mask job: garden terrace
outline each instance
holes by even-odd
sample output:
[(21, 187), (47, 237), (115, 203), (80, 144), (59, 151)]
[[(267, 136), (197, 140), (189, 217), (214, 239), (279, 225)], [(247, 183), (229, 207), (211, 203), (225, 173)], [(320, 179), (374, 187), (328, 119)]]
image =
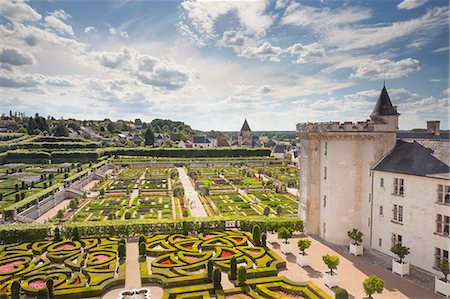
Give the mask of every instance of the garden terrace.
[(5, 245), (0, 245), (0, 293), (11, 294), (11, 284), (16, 279), (20, 280), (21, 290), (28, 296), (36, 296), (38, 290), (46, 286), (46, 279), (52, 279), (54, 283), (54, 295), (59, 298), (87, 298), (100, 296), (108, 289), (114, 286), (124, 286), (125, 276), (125, 264), (120, 262), (117, 256), (118, 246), (118, 239), (111, 238), (107, 239), (90, 238), (77, 241), (64, 240), (59, 242), (51, 241), (41, 241), (26, 243), (16, 243)]
[(215, 215), (230, 216), (234, 215), (241, 216), (253, 216), (262, 214), (254, 207), (250, 203), (243, 195), (236, 193), (226, 193), (222, 194), (218, 194), (214, 195), (206, 196), (206, 200), (212, 201), (212, 210)]
[(262, 174), (268, 178), (272, 178), (284, 183), (287, 187), (298, 188), (300, 176), (300, 170), (294, 167), (286, 166), (282, 166), (276, 165), (278, 166), (257, 166), (251, 167), (260, 174)]
[(298, 203), (296, 198), (289, 194), (281, 194), (270, 192), (252, 192), (245, 195), (259, 211), (263, 212), (265, 207), (269, 207), (272, 215), (276, 216), (276, 210), (277, 206), (282, 206), (282, 214), (289, 217), (297, 217)]
[(12, 163), (0, 166), (0, 191), (1, 195), (0, 210), (4, 210), (15, 203), (18, 203), (29, 197), (42, 191), (65, 182), (69, 178), (74, 176), (90, 168), (89, 164), (68, 163), (50, 164), (36, 164)]

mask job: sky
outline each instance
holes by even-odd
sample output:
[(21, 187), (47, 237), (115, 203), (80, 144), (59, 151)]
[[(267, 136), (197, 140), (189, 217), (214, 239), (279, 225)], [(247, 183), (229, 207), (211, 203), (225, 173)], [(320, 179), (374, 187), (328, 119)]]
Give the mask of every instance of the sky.
[(427, 120), (441, 120), (441, 128), (449, 128), (449, 9), (447, 0), (311, 1), (86, 1), (40, 1), (0, 0), (0, 111), (7, 114), (10, 110), (59, 118), (131, 120), (138, 118), (148, 122), (155, 118), (162, 118), (183, 121), (195, 129), (238, 131), (246, 117), (252, 130), (295, 130), (296, 123), (334, 121), (359, 121), (368, 119), (383, 86), (383, 79), (393, 104), (401, 114), (399, 121), (400, 129), (424, 128)]

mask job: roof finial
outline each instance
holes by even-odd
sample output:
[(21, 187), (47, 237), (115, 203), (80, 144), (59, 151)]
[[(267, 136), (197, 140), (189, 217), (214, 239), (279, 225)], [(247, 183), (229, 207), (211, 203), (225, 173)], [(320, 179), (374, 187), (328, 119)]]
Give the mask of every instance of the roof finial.
[(383, 88), (385, 88), (385, 68), (383, 71)]

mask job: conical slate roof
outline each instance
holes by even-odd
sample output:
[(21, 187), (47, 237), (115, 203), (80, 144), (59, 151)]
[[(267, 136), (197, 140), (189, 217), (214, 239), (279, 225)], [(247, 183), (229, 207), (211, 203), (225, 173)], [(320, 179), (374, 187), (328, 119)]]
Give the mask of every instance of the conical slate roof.
[(246, 119), (245, 119), (242, 127), (240, 131), (243, 132), (251, 132), (251, 130), (248, 124)]
[(395, 107), (393, 106), (391, 102), (385, 86), (384, 85), (376, 104), (371, 115), (371, 117), (383, 116), (386, 115), (398, 115), (398, 114)]

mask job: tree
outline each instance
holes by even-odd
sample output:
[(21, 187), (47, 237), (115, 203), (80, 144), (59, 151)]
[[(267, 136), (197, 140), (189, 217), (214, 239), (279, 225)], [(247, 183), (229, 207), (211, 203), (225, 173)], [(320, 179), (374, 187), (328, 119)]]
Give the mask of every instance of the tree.
[(281, 216), (283, 209), (281, 205), (278, 205), (276, 208), (276, 212), (278, 216)]
[(100, 191), (100, 195), (103, 196), (105, 195), (105, 189), (101, 189)]
[(450, 282), (447, 278), (450, 272), (449, 267), (449, 262), (446, 260), (442, 260), (439, 264), (439, 268), (443, 274), (444, 276), (444, 281), (446, 282)]
[(288, 240), (291, 236), (292, 238), (292, 230), (290, 228), (282, 227), (278, 229), (278, 236), (282, 239), (284, 239), (286, 244), (288, 243)]
[(54, 136), (67, 137), (69, 136), (69, 133), (65, 124), (61, 122), (60, 122), (55, 129), (54, 134)]
[(145, 242), (141, 242), (139, 245), (139, 255), (142, 257), (140, 258), (145, 258), (147, 254), (146, 244)]
[(110, 122), (108, 122), (107, 127), (108, 132), (111, 134), (113, 134), (115, 132), (115, 128), (114, 123)]
[(264, 233), (261, 238), (261, 246), (265, 248), (267, 247), (267, 235)]
[(269, 216), (270, 214), (270, 209), (267, 205), (264, 209), (264, 214), (265, 216)]
[(214, 264), (215, 263), (211, 260), (208, 260), (207, 265), (207, 273), (208, 281), (211, 282), (212, 282), (213, 278)]
[(116, 218), (116, 214), (114, 212), (110, 212), (108, 215), (108, 220), (115, 220)]
[(153, 146), (155, 141), (154, 135), (152, 130), (150, 129), (152, 128), (147, 128), (145, 132), (145, 145), (148, 146)]
[(36, 299), (48, 299), (49, 297), (48, 290), (46, 287), (38, 290), (36, 295)]
[(20, 281), (19, 280), (15, 280), (12, 282), (11, 289), (11, 299), (19, 299), (20, 297), (20, 289), (21, 289), (20, 285)]
[(231, 280), (235, 280), (236, 279), (237, 271), (237, 261), (235, 257), (236, 256), (232, 256), (232, 257), (230, 261), (230, 278)]
[(311, 245), (311, 241), (307, 239), (300, 239), (297, 244), (299, 249), (300, 250), (302, 255), (306, 255), (305, 250), (309, 248)]
[(238, 268), (237, 277), (239, 285), (243, 285), (245, 283), (246, 279), (246, 268), (243, 266), (241, 266)]
[(374, 275), (371, 275), (370, 277), (365, 280), (364, 279), (363, 286), (365, 293), (370, 297), (368, 298), (372, 298), (372, 294), (377, 293), (382, 293), (384, 286), (384, 281), (378, 277)]
[(220, 290), (222, 288), (221, 283), (221, 272), (219, 268), (215, 268), (213, 274), (213, 281), (214, 289), (216, 290)]
[(331, 256), (327, 254), (328, 255), (322, 256), (322, 258), (324, 262), (328, 267), (330, 270), (330, 274), (333, 275), (333, 270), (336, 270), (338, 265), (339, 265), (339, 257), (337, 256)]
[(252, 231), (252, 236), (253, 242), (255, 246), (260, 246), (261, 242), (261, 230), (259, 225), (257, 224), (253, 226)]
[(125, 213), (124, 218), (127, 219), (131, 219), (131, 213), (132, 212), (128, 211), (126, 212)]
[(397, 255), (399, 259), (399, 263), (403, 263), (403, 259), (410, 253), (410, 249), (407, 247), (401, 245), (400, 243), (396, 243), (391, 249), (391, 253), (392, 252)]
[(64, 212), (61, 208), (60, 211), (59, 209), (56, 215), (56, 218), (61, 219), (64, 217)]
[(72, 240), (75, 241), (79, 241), (80, 239), (80, 237), (78, 227), (74, 227), (73, 231), (73, 235)]
[(71, 200), (70, 200), (69, 204), (69, 208), (73, 210), (74, 210), (76, 209), (78, 205), (76, 201), (73, 199)]
[(48, 294), (48, 298), (53, 299), (54, 297), (54, 283), (53, 279), (49, 278), (46, 281), (46, 285)]
[(60, 231), (59, 227), (56, 227), (54, 230), (54, 241), (57, 242), (61, 241), (61, 238)]
[(347, 232), (348, 237), (352, 240), (353, 240), (353, 244), (358, 245), (360, 245), (362, 242), (363, 233), (358, 230), (359, 229), (354, 228), (353, 230)]

